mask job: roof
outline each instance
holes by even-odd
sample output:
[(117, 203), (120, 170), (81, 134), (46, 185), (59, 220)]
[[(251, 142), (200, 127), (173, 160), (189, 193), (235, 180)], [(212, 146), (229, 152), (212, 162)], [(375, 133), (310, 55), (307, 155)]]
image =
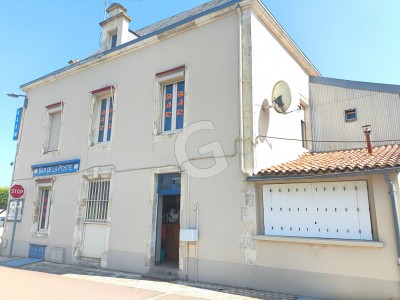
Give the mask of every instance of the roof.
[[(143, 42), (144, 40), (165, 32), (204, 16), (211, 14), (242, 2), (244, 0), (213, 0), (203, 4), (194, 8), (181, 13), (138, 30), (134, 30), (133, 33), (138, 36), (137, 38), (106, 51), (102, 52), (97, 52), (81, 60), (77, 63), (65, 67), (21, 85), (20, 88), (23, 89), (33, 84), (57, 75), (75, 68), (80, 68), (87, 63), (97, 60), (103, 59), (103, 57), (113, 52), (117, 52), (123, 48), (129, 47), (129, 46)], [(277, 36), (285, 36), (294, 46), (300, 54), (299, 54), (314, 71), (316, 74), (320, 74), (305, 55), (290, 38), (271, 15), (270, 16), (275, 24), (281, 31)], [(257, 2), (267, 10), (259, 0)]]
[(257, 175), (268, 177), (278, 176), (309, 175), (339, 173), (359, 171), (379, 170), (396, 167), (400, 167), (400, 145), (388, 145), (373, 148), (372, 156), (369, 154), (367, 149), (359, 149), (339, 151), (315, 153), (310, 152), (304, 154), (297, 159), (267, 168), (260, 171)]
[(354, 81), (339, 79), (325, 77), (313, 76), (309, 76), (309, 82), (311, 83), (325, 85), (345, 88), (352, 89), (364, 90), (380, 92), (387, 93), (396, 93), (396, 94), (400, 93), (400, 85), (387, 84), (377, 83)]
[(158, 30), (192, 17), (204, 12), (215, 8), (227, 3), (232, 4), (236, 3), (241, 1), (223, 0), (215, 0), (203, 4), (194, 8), (178, 14), (161, 21), (155, 23), (151, 25), (135, 31), (139, 36), (147, 35), (154, 32)]

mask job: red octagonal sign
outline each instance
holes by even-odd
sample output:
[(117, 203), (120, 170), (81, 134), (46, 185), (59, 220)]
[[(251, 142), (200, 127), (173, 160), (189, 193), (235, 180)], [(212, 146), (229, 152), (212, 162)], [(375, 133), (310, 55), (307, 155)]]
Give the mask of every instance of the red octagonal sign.
[(10, 188), (10, 192), (9, 192), (12, 198), (13, 197), (15, 199), (21, 198), (24, 194), (24, 190), (23, 186), (19, 185), (14, 185)]

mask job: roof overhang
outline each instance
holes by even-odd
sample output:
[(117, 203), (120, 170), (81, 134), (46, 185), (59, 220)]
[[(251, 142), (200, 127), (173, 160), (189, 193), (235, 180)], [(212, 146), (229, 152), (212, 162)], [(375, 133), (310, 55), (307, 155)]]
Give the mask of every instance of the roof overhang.
[(400, 173), (400, 167), (393, 167), (391, 168), (375, 169), (344, 172), (324, 173), (301, 174), (291, 175), (266, 175), (264, 176), (256, 175), (246, 178), (247, 181), (255, 182), (274, 181), (301, 180), (308, 179), (319, 179), (340, 178), (347, 177), (366, 176), (378, 174), (393, 173)]
[(82, 70), (131, 52), (138, 50), (162, 40), (211, 22), (235, 11), (238, 5), (243, 8), (250, 7), (260, 18), (288, 51), (309, 75), (320, 76), (319, 72), (283, 29), (263, 4), (260, 0), (232, 0), (207, 10), (155, 31), (109, 50), (101, 52), (83, 59), (76, 63), (50, 73), (37, 79), (24, 84), (19, 87), (27, 93), (30, 89), (38, 87), (53, 81), (73, 74)]

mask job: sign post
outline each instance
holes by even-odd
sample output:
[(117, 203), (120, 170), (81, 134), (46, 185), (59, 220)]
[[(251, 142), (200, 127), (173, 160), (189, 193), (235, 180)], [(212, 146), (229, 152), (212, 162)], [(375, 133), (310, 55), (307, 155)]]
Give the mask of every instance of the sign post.
[[(10, 196), (14, 198), (14, 199), (10, 200), (8, 215), (8, 220), (10, 220), (10, 214), (12, 207), (11, 208), (12, 200), (16, 199), (16, 204), (14, 200), (15, 206), (13, 221), (13, 228), (10, 247), (9, 256), (10, 257), (12, 257), (13, 252), (14, 238), (15, 240), (16, 224), (18, 219), (19, 209), (20, 204), (22, 200), (23, 199), (19, 199), (24, 195), (24, 188), (20, 185), (13, 185), (10, 189)], [(20, 219), (22, 219), (22, 211), (21, 209), (20, 215), (21, 215)]]

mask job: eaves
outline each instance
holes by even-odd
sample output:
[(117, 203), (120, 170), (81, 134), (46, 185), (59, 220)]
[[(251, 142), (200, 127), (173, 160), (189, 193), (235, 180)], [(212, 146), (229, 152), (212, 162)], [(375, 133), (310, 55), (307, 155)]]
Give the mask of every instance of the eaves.
[(389, 168), (376, 169), (368, 170), (350, 171), (346, 172), (322, 173), (302, 174), (280, 175), (272, 175), (256, 176), (247, 177), (246, 180), (252, 182), (265, 182), (278, 181), (282, 182), (290, 180), (319, 179), (340, 178), (349, 177), (366, 176), (378, 174), (391, 173), (400, 173), (400, 167), (391, 167)]
[(219, 6), (210, 9), (155, 31), (109, 50), (90, 56), (72, 65), (60, 69), (34, 80), (19, 86), (23, 91), (28, 92), (30, 89), (38, 87), (53, 81), (73, 74), (80, 71), (131, 52), (136, 51), (142, 48), (158, 42), (166, 38), (169, 38), (184, 32), (198, 27), (219, 19), (228, 14), (232, 13), (236, 8), (236, 4), (243, 1), (241, 0), (232, 0)]

